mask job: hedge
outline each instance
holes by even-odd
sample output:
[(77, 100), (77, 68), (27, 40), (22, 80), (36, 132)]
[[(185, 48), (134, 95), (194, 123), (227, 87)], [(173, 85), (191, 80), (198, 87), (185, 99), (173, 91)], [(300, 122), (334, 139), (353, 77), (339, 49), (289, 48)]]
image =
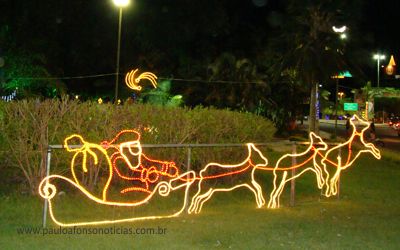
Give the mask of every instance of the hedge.
[[(34, 193), (39, 182), (45, 173), (45, 161), (47, 149), (47, 145), (62, 144), (64, 139), (71, 134), (81, 134), (87, 142), (98, 143), (104, 140), (113, 138), (121, 129), (135, 129), (142, 134), (141, 144), (219, 143), (269, 142), (275, 132), (273, 124), (265, 118), (248, 113), (240, 113), (227, 110), (219, 110), (212, 108), (197, 107), (193, 109), (166, 107), (142, 104), (127, 104), (123, 105), (101, 104), (94, 102), (82, 102), (63, 98), (48, 100), (25, 100), (6, 103), (0, 101), (0, 124), (2, 132), (0, 136), (1, 177), (10, 181), (23, 184), (23, 188)], [(205, 148), (192, 153), (192, 168), (198, 170), (210, 160), (234, 159), (243, 157), (242, 150), (228, 149)], [(186, 163), (184, 150), (172, 149), (142, 149), (156, 159), (172, 159), (184, 168)], [(60, 172), (67, 172), (72, 155), (64, 150), (59, 150), (52, 159), (52, 168)]]

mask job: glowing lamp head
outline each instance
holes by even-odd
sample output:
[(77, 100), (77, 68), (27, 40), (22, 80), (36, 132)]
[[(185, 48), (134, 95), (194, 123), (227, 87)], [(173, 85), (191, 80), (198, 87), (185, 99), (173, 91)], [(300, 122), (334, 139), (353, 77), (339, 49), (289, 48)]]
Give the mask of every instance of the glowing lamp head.
[(376, 54), (372, 57), (376, 60), (379, 60), (377, 59), (382, 60), (386, 58), (385, 55), (380, 54)]
[(121, 8), (124, 7), (128, 6), (130, 4), (130, 0), (113, 0), (113, 2), (116, 6)]
[(332, 26), (333, 31), (336, 33), (342, 33), (346, 31), (347, 30), (347, 26), (338, 27), (334, 26)]

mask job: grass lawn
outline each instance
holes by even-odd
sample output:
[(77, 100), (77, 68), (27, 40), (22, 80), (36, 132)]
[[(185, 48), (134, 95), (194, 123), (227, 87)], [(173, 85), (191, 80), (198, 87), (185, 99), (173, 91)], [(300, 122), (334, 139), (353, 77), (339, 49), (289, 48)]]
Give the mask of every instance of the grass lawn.
[[(119, 224), (115, 227), (134, 228), (166, 228), (166, 234), (162, 235), (76, 235), (22, 235), (17, 233), (17, 228), (26, 227), (41, 227), (43, 199), (36, 197), (17, 195), (2, 195), (0, 206), (0, 249), (189, 249), (363, 249), (400, 249), (400, 158), (395, 153), (383, 152), (382, 161), (377, 161), (370, 155), (360, 157), (355, 166), (342, 173), (341, 184), (341, 198), (321, 198), (315, 184), (315, 178), (309, 173), (307, 178), (299, 179), (296, 185), (296, 207), (288, 207), (289, 196), (287, 191), (282, 198), (282, 208), (274, 210), (256, 208), (254, 197), (248, 190), (240, 190), (226, 195), (218, 194), (206, 203), (201, 214), (197, 215), (184, 214), (175, 218)], [(64, 198), (71, 203), (58, 209), (67, 211), (62, 215), (69, 219), (83, 211), (92, 212), (98, 216), (109, 211), (93, 210), (90, 206), (80, 202), (76, 196)], [(50, 227), (58, 228), (50, 221)], [(161, 210), (160, 206), (154, 210)]]

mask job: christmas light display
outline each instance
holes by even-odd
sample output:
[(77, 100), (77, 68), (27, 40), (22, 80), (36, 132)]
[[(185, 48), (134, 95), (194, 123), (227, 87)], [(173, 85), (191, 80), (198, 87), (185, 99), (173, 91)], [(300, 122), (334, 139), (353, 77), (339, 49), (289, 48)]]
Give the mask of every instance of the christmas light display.
[[(365, 137), (364, 133), (369, 129), (370, 125), (369, 123), (359, 118), (358, 116), (354, 115), (350, 120), (350, 122), (353, 132), (349, 139), (345, 142), (338, 145), (326, 151), (326, 153), (320, 155), (322, 158), (321, 163), (323, 167), (325, 176), (325, 190), (323, 194), (327, 197), (334, 195), (336, 195), (338, 190), (337, 186), (340, 175), (342, 171), (350, 167), (355, 161), (362, 153), (369, 153), (373, 155), (376, 159), (380, 159), (381, 157), (380, 151), (373, 145), (375, 144), (365, 142), (364, 137)], [(361, 146), (353, 147), (355, 141), (360, 142)], [(357, 131), (357, 124), (362, 126), (361, 132)], [(331, 176), (331, 171), (334, 171), (333, 176)]]
[(394, 59), (393, 55), (391, 55), (389, 63), (386, 67), (385, 70), (386, 74), (390, 76), (394, 75), (395, 73), (396, 64)]
[[(111, 141), (104, 141), (99, 144), (91, 143), (85, 141), (82, 136), (74, 134), (66, 138), (64, 142), (64, 146), (68, 152), (74, 153), (71, 162), (70, 170), (71, 168), (72, 179), (59, 175), (51, 175), (43, 179), (39, 186), (39, 194), (49, 202), (49, 212), (52, 219), (55, 223), (61, 226), (73, 226), (94, 225), (123, 222), (150, 219), (165, 218), (177, 216), (183, 211), (186, 204), (185, 200), (178, 212), (161, 216), (154, 216), (136, 217), (123, 219), (85, 222), (63, 223), (55, 218), (53, 209), (52, 200), (57, 192), (56, 186), (50, 183), (51, 180), (56, 179), (62, 180), (70, 184), (76, 188), (88, 198), (95, 202), (103, 205), (132, 207), (146, 204), (154, 195), (167, 196), (173, 191), (178, 189), (185, 188), (185, 197), (189, 187), (195, 180), (195, 173), (190, 171), (180, 175), (174, 163), (165, 161), (153, 160), (142, 153), (142, 149), (139, 141), (140, 135), (136, 130), (124, 130), (119, 133)], [(108, 170), (108, 175), (107, 180), (102, 190), (102, 196), (98, 197), (85, 188), (78, 180), (75, 167), (78, 163), (82, 165), (82, 169), (84, 174), (88, 172), (88, 164), (89, 158), (93, 160), (94, 165), (98, 165), (100, 156), (105, 157)], [(108, 198), (109, 186), (113, 179), (121, 178), (131, 182), (132, 186), (120, 190), (121, 195), (131, 192), (138, 192), (145, 193), (145, 197), (139, 200), (131, 201), (118, 201)], [(121, 165), (126, 167), (132, 173), (128, 176), (123, 175), (118, 169)], [(125, 141), (119, 144), (114, 144), (120, 137), (125, 135), (129, 138), (134, 137), (134, 140)], [(132, 164), (132, 160), (136, 160), (136, 165)], [(69, 146), (74, 143), (80, 146)], [(116, 162), (123, 163), (119, 165)]]
[[(254, 180), (254, 171), (260, 167), (266, 167), (268, 163), (267, 158), (251, 143), (247, 143), (248, 153), (248, 157), (242, 162), (235, 165), (225, 165), (217, 163), (210, 163), (206, 165), (206, 167), (201, 170), (198, 185), (198, 190), (192, 199), (192, 201), (188, 211), (190, 213), (199, 213), (204, 203), (212, 197), (215, 192), (227, 192), (244, 186), (254, 193), (257, 205), (260, 209), (265, 203), (261, 186)], [(224, 187), (218, 188), (214, 188), (207, 183), (207, 180), (216, 178), (221, 179), (226, 177), (230, 178), (235, 175), (249, 175), (246, 181), (243, 183), (232, 185), (230, 181), (222, 180), (220, 184), (225, 184)], [(264, 161), (260, 164), (255, 164), (253, 159), (253, 151)], [(204, 186), (208, 188), (203, 192)]]
[[(313, 152), (312, 157), (302, 163), (303, 165), (312, 159), (313, 166), (306, 168), (296, 175), (289, 177), (287, 170), (299, 167), (299, 164), (288, 168), (286, 167), (282, 168), (279, 165), (282, 160), (287, 157), (296, 157), (300, 156), (299, 154), (293, 155), (287, 154), (280, 158), (277, 163), (274, 170), (274, 187), (271, 193), (268, 205), (269, 208), (279, 208), (279, 198), (283, 190), (286, 183), (292, 179), (298, 177), (309, 170), (314, 171), (317, 177), (318, 188), (323, 189), (325, 186), (324, 196), (329, 197), (337, 194), (338, 189), (337, 186), (341, 172), (352, 165), (361, 153), (371, 153), (375, 158), (379, 159), (381, 158), (380, 151), (371, 143), (366, 143), (364, 140), (364, 132), (368, 130), (370, 125), (369, 123), (362, 120), (355, 115), (350, 120), (353, 131), (348, 140), (335, 146), (328, 150), (326, 143), (324, 143), (320, 137), (312, 134), (310, 136), (311, 140), (310, 147), (304, 153), (312, 151)], [(311, 145), (316, 141), (313, 137), (319, 140), (319, 145), (323, 145), (323, 147), (317, 148)], [(357, 130), (356, 122), (363, 127), (359, 133)], [(362, 146), (353, 147), (355, 141), (359, 141)], [(283, 174), (279, 173), (280, 177), (279, 179), (277, 171), (279, 172), (283, 171)], [(347, 155), (347, 157), (343, 158), (339, 155)], [(334, 172), (333, 176), (329, 173), (333, 171)], [(343, 159), (347, 160), (343, 163)]]
[[(235, 164), (208, 163), (197, 175), (194, 171), (181, 172), (174, 162), (151, 159), (143, 153), (140, 141), (140, 134), (135, 130), (123, 130), (110, 140), (98, 144), (85, 141), (81, 135), (74, 134), (65, 139), (64, 146), (68, 152), (74, 153), (70, 167), (72, 178), (59, 175), (50, 175), (43, 179), (39, 186), (39, 193), (43, 198), (48, 200), (50, 216), (55, 223), (61, 226), (72, 226), (95, 225), (153, 219), (168, 218), (178, 216), (189, 206), (188, 213), (200, 213), (204, 204), (217, 192), (228, 192), (241, 188), (248, 188), (254, 195), (257, 207), (261, 208), (266, 204), (262, 188), (267, 183), (260, 183), (256, 181), (255, 174), (257, 170), (270, 172), (274, 174), (273, 186), (267, 208), (276, 208), (280, 206), (279, 200), (286, 183), (310, 171), (315, 174), (318, 189), (323, 189), (323, 195), (329, 197), (338, 193), (338, 182), (341, 172), (350, 167), (362, 153), (370, 153), (377, 159), (381, 158), (380, 151), (372, 144), (364, 141), (364, 132), (369, 129), (369, 123), (354, 116), (350, 121), (353, 132), (348, 140), (330, 148), (317, 134), (311, 133), (309, 145), (303, 152), (284, 155), (277, 160), (274, 166), (268, 166), (268, 160), (253, 143), (247, 143), (247, 156), (242, 162)], [(173, 191), (183, 188), (185, 197), (189, 194), (189, 188), (196, 182), (197, 190), (191, 199), (190, 205), (186, 198), (175, 212), (167, 213), (163, 215), (140, 216), (121, 219), (89, 221), (80, 221), (67, 223), (57, 219), (54, 213), (53, 199), (57, 192), (53, 180), (60, 180), (69, 184), (78, 190), (90, 200), (101, 205), (124, 207), (135, 207), (145, 205), (157, 195), (167, 197)], [(105, 160), (107, 177), (100, 195), (93, 194), (79, 181), (77, 165), (81, 165), (81, 175), (87, 175), (90, 167), (100, 168), (100, 157)], [(118, 192), (117, 198), (111, 194), (111, 190)], [(353, 147), (355, 142), (359, 142), (357, 147)], [(130, 195), (137, 195), (133, 200)], [(125, 187), (120, 183), (128, 183)]]
[(141, 74), (137, 77), (135, 76), (136, 72), (137, 74), (138, 68), (127, 73), (125, 77), (125, 81), (128, 87), (134, 90), (140, 91), (142, 88), (142, 87), (138, 85), (141, 80), (145, 79), (150, 81), (154, 88), (157, 88), (157, 76), (154, 74), (150, 72), (145, 72)]
[[(285, 184), (293, 179), (297, 178), (306, 172), (311, 171), (315, 173), (317, 180), (318, 187), (321, 189), (324, 183), (323, 171), (320, 165), (317, 161), (317, 155), (321, 154), (321, 151), (325, 151), (328, 147), (326, 143), (321, 140), (323, 139), (312, 132), (310, 134), (310, 144), (308, 148), (302, 153), (290, 154), (286, 154), (281, 157), (277, 162), (273, 170), (274, 177), (273, 186), (273, 190), (271, 191), (270, 198), (268, 205), (268, 208), (275, 208), (279, 207), (279, 198), (282, 193), (284, 189)], [(287, 162), (292, 160), (292, 158), (296, 158), (303, 159), (297, 164), (293, 166), (289, 166)], [(292, 176), (288, 176), (289, 171), (295, 169), (296, 169), (296, 174)]]

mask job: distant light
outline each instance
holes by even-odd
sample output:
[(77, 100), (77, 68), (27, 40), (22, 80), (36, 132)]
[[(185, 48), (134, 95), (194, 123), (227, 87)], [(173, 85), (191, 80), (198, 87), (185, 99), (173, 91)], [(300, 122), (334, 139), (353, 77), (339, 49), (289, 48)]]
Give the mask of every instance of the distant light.
[(75, 95), (75, 99), (79, 99), (79, 96), (77, 95)]
[(340, 37), (342, 40), (347, 38), (347, 35), (344, 33), (343, 32), (340, 36)]
[(322, 87), (324, 85), (320, 84), (319, 83), (319, 87)]
[(268, 1), (266, 0), (252, 0), (253, 4), (258, 7), (262, 7), (266, 5)]
[(331, 77), (331, 78), (338, 79), (350, 78), (353, 77), (351, 73), (350, 72), (346, 70), (347, 71), (342, 71), (340, 72), (336, 75)]
[(346, 31), (347, 27), (345, 25), (343, 26), (338, 28), (334, 26), (332, 26), (333, 31), (336, 33), (342, 33)]
[(125, 7), (129, 5), (130, 4), (130, 0), (113, 0), (113, 3), (118, 7)]
[(386, 58), (386, 56), (381, 54), (375, 54), (373, 57), (373, 59), (378, 60), (378, 59), (381, 60)]
[(395, 67), (396, 65), (393, 55), (391, 55), (389, 63), (386, 68), (385, 70), (387, 75), (392, 76), (390, 75), (394, 75), (395, 71)]

